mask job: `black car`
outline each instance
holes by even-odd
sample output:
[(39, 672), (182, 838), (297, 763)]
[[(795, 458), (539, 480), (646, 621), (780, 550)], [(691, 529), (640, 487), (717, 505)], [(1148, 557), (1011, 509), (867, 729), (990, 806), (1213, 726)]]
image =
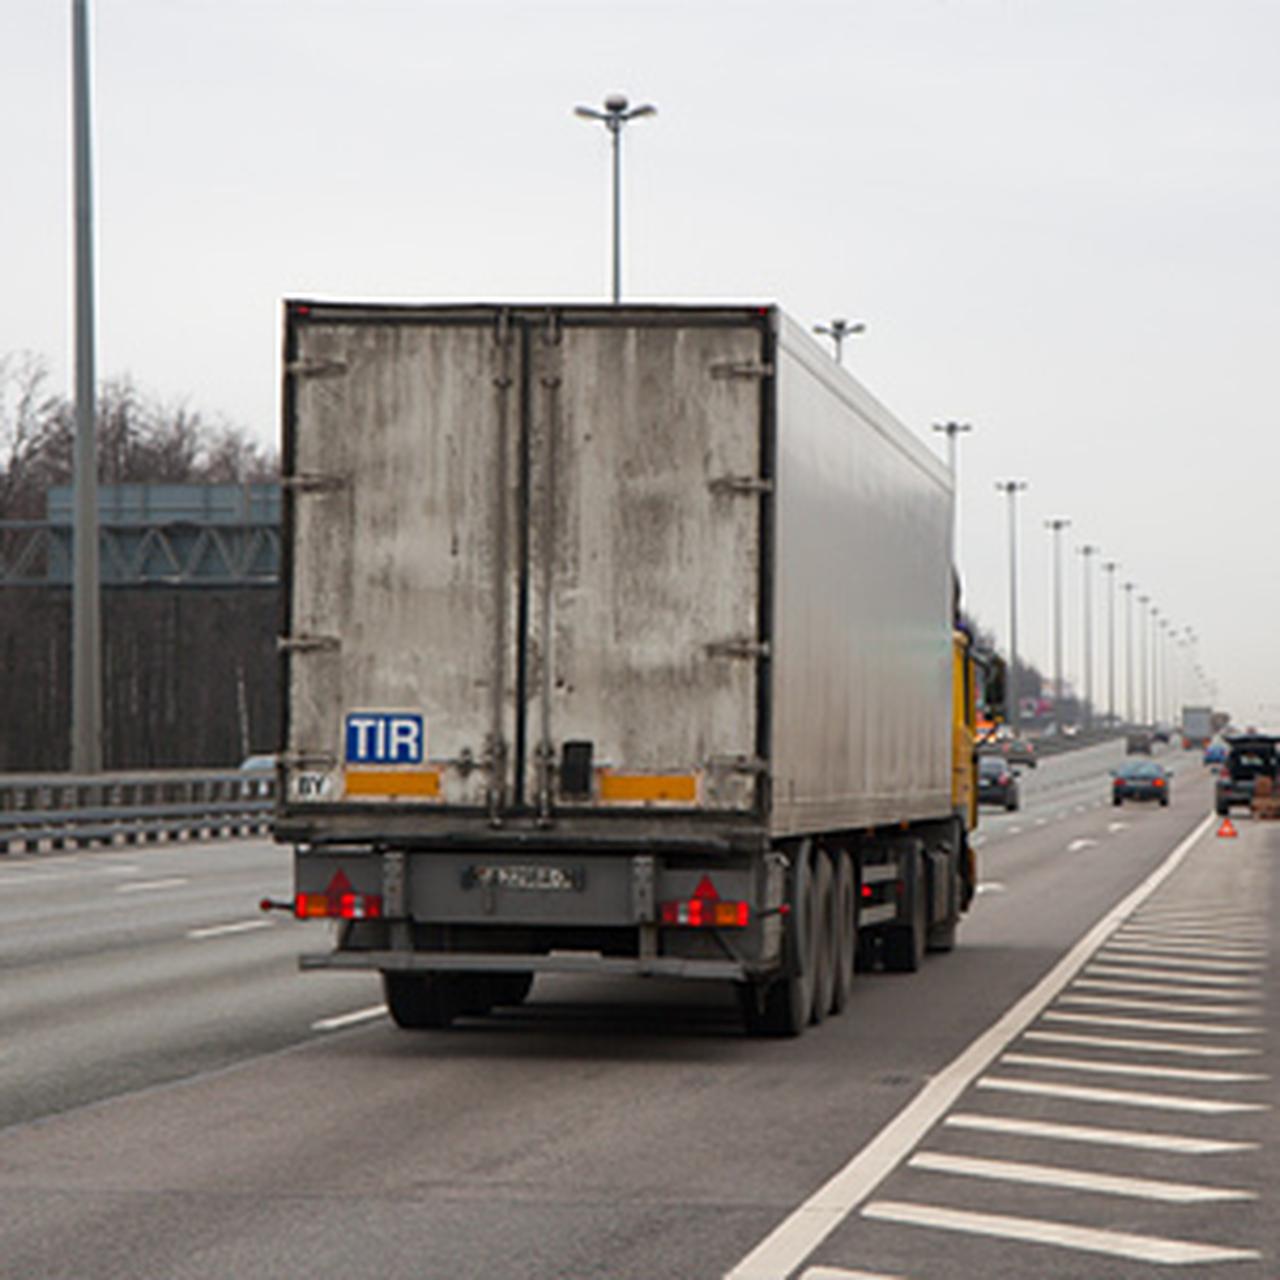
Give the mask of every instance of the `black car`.
[(1248, 734), (1226, 738), (1227, 756), (1215, 784), (1215, 805), (1218, 815), (1227, 816), (1232, 805), (1249, 805), (1252, 801), (1255, 781), (1260, 775), (1275, 779), (1280, 761), (1277, 744), (1280, 740), (1270, 735)]
[(1001, 755), (982, 755), (978, 762), (978, 797), (980, 803), (1002, 805), (1007, 811), (1017, 811), (1020, 804), (1018, 775)]
[(1128, 758), (1112, 774), (1112, 800), (1114, 805), (1119, 806), (1126, 800), (1156, 800), (1162, 806), (1168, 806), (1171, 792), (1171, 772), (1157, 761), (1143, 757)]

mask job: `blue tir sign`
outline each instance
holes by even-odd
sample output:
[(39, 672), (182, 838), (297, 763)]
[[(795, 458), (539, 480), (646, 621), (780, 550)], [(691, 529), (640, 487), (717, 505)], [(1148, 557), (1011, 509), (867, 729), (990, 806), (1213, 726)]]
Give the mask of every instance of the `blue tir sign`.
[(345, 758), (349, 765), (410, 765), (423, 763), (425, 752), (424, 720), (420, 714), (360, 712), (346, 715)]

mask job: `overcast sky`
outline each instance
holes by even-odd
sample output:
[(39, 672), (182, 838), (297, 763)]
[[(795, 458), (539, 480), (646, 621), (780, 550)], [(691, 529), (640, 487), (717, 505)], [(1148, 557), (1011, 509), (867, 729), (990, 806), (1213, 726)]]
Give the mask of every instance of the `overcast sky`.
[[(603, 128), (573, 118), (572, 107), (619, 91), (660, 109), (625, 135), (625, 296), (637, 300), (771, 300), (808, 325), (843, 315), (868, 329), (846, 345), (846, 365), (905, 422), (941, 449), (930, 424), (951, 419), (973, 424), (960, 446), (961, 562), (970, 609), (1008, 640), (1007, 510), (996, 479), (1025, 478), (1020, 507), (1020, 650), (1051, 672), (1049, 517), (1066, 516), (1068, 676), (1082, 684), (1081, 543), (1097, 544), (1179, 630), (1196, 630), (1199, 660), (1237, 720), (1280, 724), (1280, 555), (1272, 541), (1280, 467), (1276, 379), (1280, 338), (1280, 4), (1275, 0), (678, 0), (520, 0), (92, 0), (100, 370), (276, 441), (280, 299), (288, 295), (426, 300), (597, 299), (609, 290), (608, 142)], [(0, 0), (0, 282), (0, 352), (38, 351), (65, 387), (70, 371), (69, 0)], [(1095, 699), (1106, 706), (1105, 591), (1095, 584)], [(1118, 702), (1125, 703), (1123, 611), (1117, 606)]]

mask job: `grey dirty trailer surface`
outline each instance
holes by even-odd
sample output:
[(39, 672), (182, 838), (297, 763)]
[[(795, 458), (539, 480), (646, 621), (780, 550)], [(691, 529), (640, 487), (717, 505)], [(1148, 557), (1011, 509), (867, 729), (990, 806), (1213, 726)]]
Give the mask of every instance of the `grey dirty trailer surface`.
[(294, 301), (286, 305), (284, 412), (286, 616), (281, 645), (284, 737), (277, 837), (295, 846), (297, 916), (340, 920), (337, 946), (302, 966), (378, 969), (400, 1026), (433, 1026), (523, 998), (536, 972), (596, 972), (735, 981), (750, 1029), (790, 1034), (844, 1006), (856, 964), (916, 969), (927, 945), (948, 949), (969, 891), (964, 810), (954, 796), (950, 479), (932, 453), (774, 307), (340, 304)]

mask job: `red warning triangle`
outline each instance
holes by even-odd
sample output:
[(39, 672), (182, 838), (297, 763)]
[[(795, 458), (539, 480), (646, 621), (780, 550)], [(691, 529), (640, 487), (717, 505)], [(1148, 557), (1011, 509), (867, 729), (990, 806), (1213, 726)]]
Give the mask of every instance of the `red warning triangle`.
[(705, 874), (693, 892), (693, 898), (710, 901), (719, 900), (719, 895), (709, 877)]
[(325, 891), (325, 895), (334, 910), (335, 914), (343, 896), (351, 890), (351, 884), (343, 869), (339, 868), (331, 879)]
[(1217, 837), (1233, 838), (1237, 837), (1237, 831), (1229, 816), (1224, 818), (1217, 831)]

